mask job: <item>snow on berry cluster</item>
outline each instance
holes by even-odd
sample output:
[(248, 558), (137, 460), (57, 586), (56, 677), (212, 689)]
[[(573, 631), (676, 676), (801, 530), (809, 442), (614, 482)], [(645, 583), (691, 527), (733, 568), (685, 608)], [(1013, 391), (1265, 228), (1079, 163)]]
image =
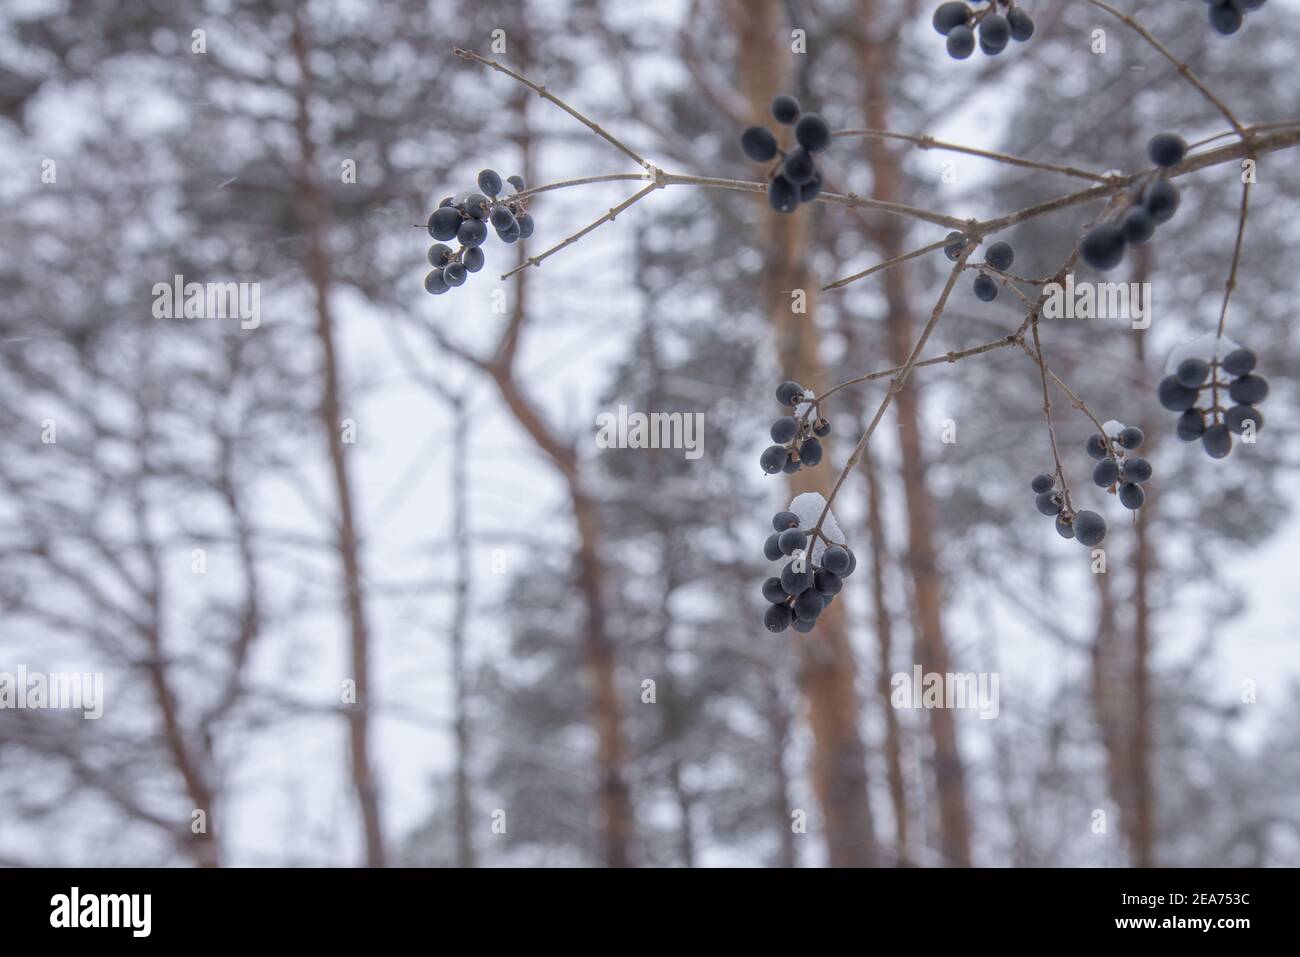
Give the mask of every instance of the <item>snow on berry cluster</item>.
[(774, 531), (765, 542), (764, 553), (769, 562), (788, 558), (778, 575), (766, 578), (761, 590), (769, 605), (764, 616), (765, 628), (777, 634), (791, 627), (800, 634), (812, 631), (817, 619), (841, 590), (843, 581), (856, 569), (856, 558), (842, 541), (843, 536), (832, 514), (828, 513), (819, 528), (818, 520), (825, 508), (826, 500), (816, 492), (799, 494), (790, 504), (789, 510), (776, 513), (772, 521)]
[(822, 461), (823, 451), (819, 438), (824, 437), (830, 433), (830, 421), (820, 414), (818, 404), (812, 393), (796, 382), (787, 381), (780, 384), (776, 391), (777, 401), (791, 409), (791, 413), (779, 417), (773, 422), (770, 432), (774, 445), (768, 447), (760, 457), (760, 464), (764, 472), (769, 474), (798, 472), (804, 465), (815, 466)]
[(1231, 35), (1238, 31), (1242, 25), (1246, 13), (1256, 10), (1263, 6), (1266, 0), (1206, 0), (1209, 21), (1214, 30), (1222, 35)]
[(1108, 271), (1121, 263), (1128, 245), (1143, 245), (1151, 239), (1157, 226), (1173, 218), (1180, 201), (1179, 189), (1167, 178), (1167, 171), (1182, 161), (1188, 148), (1182, 137), (1171, 133), (1160, 133), (1150, 139), (1147, 148), (1148, 156), (1160, 170), (1143, 185), (1139, 184), (1130, 193), (1124, 206), (1115, 212), (1110, 220), (1096, 224), (1081, 238), (1079, 252), (1086, 263), (1097, 270)]
[[(472, 190), (444, 198), (428, 220), (428, 232), (437, 242), (429, 248), (428, 259), (432, 269), (425, 277), (424, 286), (431, 294), (441, 294), (466, 282), (467, 273), (480, 271), (486, 261), (482, 246), (487, 237), (489, 223), (503, 242), (510, 244), (529, 237), (534, 229), (533, 219), (525, 210), (525, 201), (516, 194), (524, 190), (524, 180), (516, 174), (506, 180), (514, 188), (511, 195), (500, 198), (504, 185), (500, 176), (494, 170), (484, 169), (477, 176), (478, 191)], [(452, 240), (458, 241), (458, 248), (453, 249), (445, 243)]]
[(1126, 426), (1112, 420), (1103, 425), (1104, 433), (1094, 433), (1085, 444), (1087, 453), (1098, 461), (1093, 472), (1093, 481), (1097, 486), (1117, 495), (1124, 508), (1136, 511), (1145, 502), (1145, 491), (1141, 485), (1152, 477), (1152, 467), (1147, 459), (1127, 454), (1140, 448), (1144, 441), (1144, 433), (1138, 427)]
[(824, 183), (823, 173), (815, 155), (827, 149), (831, 141), (831, 130), (827, 121), (818, 113), (802, 113), (799, 101), (788, 93), (774, 97), (771, 107), (772, 116), (781, 124), (794, 127), (795, 146), (787, 151), (781, 148), (777, 136), (768, 128), (755, 125), (744, 130), (741, 137), (741, 147), (747, 158), (756, 163), (766, 163), (780, 155), (781, 161), (769, 174), (768, 198), (770, 206), (778, 212), (793, 213), (801, 203), (811, 202), (821, 191)]
[[(1250, 442), (1263, 425), (1263, 417), (1257, 407), (1269, 393), (1268, 380), (1255, 372), (1257, 357), (1254, 352), (1222, 337), (1206, 336), (1185, 344), (1171, 354), (1165, 371), (1173, 370), (1159, 384), (1157, 394), (1162, 407), (1180, 413), (1176, 430), (1178, 437), (1186, 442), (1200, 440), (1205, 451), (1214, 459), (1226, 458), (1232, 447), (1232, 434), (1245, 435)], [(1228, 405), (1223, 398), (1225, 393), (1232, 404)]]
[[(1011, 40), (1025, 42), (1033, 35), (1035, 27), (1032, 18), (1024, 9), (1014, 4), (1014, 0), (984, 0), (978, 13), (966, 2), (944, 2), (935, 10), (932, 20), (935, 30), (945, 36), (948, 54), (955, 59), (962, 60), (971, 56), (974, 51), (978, 32), (978, 44), (983, 54), (991, 56), (1001, 53)], [(998, 12), (999, 5), (1007, 10), (1005, 15)]]

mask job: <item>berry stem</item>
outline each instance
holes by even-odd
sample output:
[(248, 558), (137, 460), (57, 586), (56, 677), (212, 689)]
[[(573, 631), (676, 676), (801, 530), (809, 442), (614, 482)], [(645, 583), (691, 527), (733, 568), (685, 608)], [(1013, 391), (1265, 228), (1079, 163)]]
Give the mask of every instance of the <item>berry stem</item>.
[(1217, 330), (1217, 338), (1221, 339), (1224, 334), (1229, 301), (1235, 288), (1247, 217), (1250, 191), (1252, 183), (1247, 179), (1243, 184), (1238, 223), (1233, 255), (1229, 275), (1225, 284), (1225, 290)]

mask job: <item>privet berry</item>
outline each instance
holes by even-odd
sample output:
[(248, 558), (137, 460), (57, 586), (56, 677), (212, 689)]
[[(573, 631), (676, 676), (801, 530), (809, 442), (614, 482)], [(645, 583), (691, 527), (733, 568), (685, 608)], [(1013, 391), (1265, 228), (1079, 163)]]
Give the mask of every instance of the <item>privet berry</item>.
[[(940, 4), (933, 13), (932, 24), (938, 33), (945, 36), (948, 54), (955, 59), (966, 59), (974, 52), (977, 34), (981, 51), (986, 55), (997, 55), (1005, 49), (1009, 40), (1024, 42), (1031, 38), (1034, 32), (1034, 23), (1031, 16), (1022, 7), (1014, 5), (1014, 0), (984, 0), (982, 8), (977, 13), (968, 3), (948, 2)], [(999, 12), (999, 8), (1006, 10), (1005, 14)]]
[(1231, 35), (1238, 31), (1242, 25), (1246, 14), (1264, 6), (1266, 0), (1208, 0), (1207, 10), (1209, 22), (1214, 30), (1221, 35)]
[(821, 462), (825, 452), (819, 439), (831, 433), (830, 421), (820, 413), (817, 401), (798, 382), (786, 381), (777, 386), (776, 398), (782, 405), (793, 409), (792, 414), (784, 414), (773, 421), (770, 430), (771, 439), (777, 444), (767, 447), (760, 457), (760, 464), (766, 474), (792, 473), (805, 466), (815, 466)]
[(764, 555), (771, 562), (790, 556), (777, 575), (766, 578), (762, 585), (762, 594), (768, 606), (764, 614), (764, 625), (769, 631), (780, 632), (792, 627), (799, 633), (809, 633), (818, 618), (843, 587), (843, 579), (851, 575), (856, 566), (856, 559), (846, 545), (829, 542), (819, 529), (816, 534), (827, 544), (819, 559), (812, 558), (814, 550), (809, 547), (813, 529), (800, 529), (800, 520), (793, 511), (777, 512), (772, 521), (775, 530), (764, 545)]
[(781, 94), (772, 101), (771, 112), (778, 123), (794, 126), (795, 145), (787, 151), (782, 151), (777, 135), (763, 126), (750, 126), (741, 133), (741, 148), (746, 157), (755, 163), (766, 163), (780, 156), (780, 162), (768, 172), (768, 194), (769, 207), (779, 212), (792, 214), (801, 203), (812, 202), (820, 193), (824, 183), (824, 175), (814, 155), (826, 149), (832, 140), (830, 124), (817, 113), (802, 113), (799, 102), (792, 96)]
[(1181, 440), (1191, 442), (1199, 439), (1206, 453), (1216, 459), (1225, 458), (1231, 451), (1233, 434), (1241, 435), (1250, 443), (1263, 426), (1264, 420), (1256, 406), (1267, 397), (1269, 390), (1267, 380), (1254, 371), (1258, 358), (1250, 348), (1233, 347), (1221, 359), (1217, 357), (1224, 342), (1216, 338), (1211, 346), (1204, 346), (1205, 356), (1189, 355), (1179, 361), (1173, 373), (1162, 379), (1157, 388), (1157, 396), (1162, 406), (1180, 414), (1176, 424), (1176, 435)]
[[(425, 289), (431, 293), (440, 294), (465, 282), (467, 274), (480, 271), (486, 262), (482, 246), (487, 239), (489, 223), (503, 242), (510, 244), (529, 237), (534, 231), (534, 220), (525, 210), (525, 201), (517, 195), (524, 190), (524, 179), (514, 174), (503, 181), (499, 174), (492, 169), (484, 169), (476, 176), (477, 189), (443, 198), (429, 217), (427, 227), (429, 233), (437, 242), (428, 251), (429, 262), (435, 269), (425, 276)], [(514, 192), (502, 198), (505, 183), (509, 183)], [(444, 242), (454, 240), (459, 244), (454, 250)]]

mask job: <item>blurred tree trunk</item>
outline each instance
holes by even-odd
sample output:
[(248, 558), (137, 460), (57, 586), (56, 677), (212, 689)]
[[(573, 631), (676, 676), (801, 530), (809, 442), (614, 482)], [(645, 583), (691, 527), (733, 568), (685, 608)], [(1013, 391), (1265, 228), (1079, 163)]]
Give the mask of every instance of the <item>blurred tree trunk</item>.
[(350, 632), (351, 677), (355, 683), (356, 704), (348, 710), (352, 775), (362, 818), (367, 864), (372, 867), (384, 867), (386, 862), (378, 786), (373, 773), (369, 751), (369, 713), (372, 705), (369, 686), (370, 633), (367, 621), (359, 545), (355, 527), (352, 483), (342, 436), (341, 389), (330, 300), (331, 272), (330, 254), (327, 247), (328, 201), (318, 177), (316, 144), (311, 133), (312, 75), (309, 60), (309, 45), (299, 8), (294, 7), (292, 26), (292, 48), (299, 74), (296, 99), (295, 125), (300, 155), (300, 167), (297, 185), (300, 215), (307, 229), (307, 274), (315, 295), (316, 333), (322, 351), (321, 420), (326, 434), (338, 506), (338, 547), (342, 565)]
[[(873, 866), (876, 862), (875, 840), (867, 789), (865, 751), (858, 726), (859, 703), (854, 682), (856, 669), (846, 631), (843, 598), (824, 612), (814, 633), (798, 639), (802, 660), (801, 684), (809, 702), (809, 716), (814, 738), (812, 773), (814, 790), (821, 805), (831, 866)], [(764, 225), (768, 243), (765, 292), (783, 374), (806, 385), (824, 383), (824, 371), (818, 350), (819, 336), (814, 320), (818, 282), (806, 265), (808, 209), (788, 216), (765, 208)], [(738, 34), (741, 87), (749, 104), (752, 123), (770, 124), (769, 108), (789, 57), (775, 0), (755, 0), (743, 3), (733, 2), (729, 9)], [(792, 495), (812, 490), (828, 497), (835, 477), (828, 446), (825, 463), (820, 468), (804, 470), (789, 477)], [(805, 291), (807, 312), (799, 315), (792, 310), (791, 291)]]
[[(925, 672), (949, 673), (950, 666), (942, 619), (943, 585), (936, 559), (934, 539), (934, 506), (926, 481), (926, 464), (921, 447), (918, 417), (920, 400), (916, 379), (910, 376), (895, 398), (908, 520), (908, 563), (916, 608), (917, 660)], [(939, 808), (940, 844), (945, 862), (954, 866), (971, 865), (968, 812), (954, 716), (948, 708), (927, 709), (934, 749), (933, 759)], [(863, 109), (868, 128), (889, 129), (889, 86), (895, 75), (893, 53), (897, 46), (892, 34), (875, 41), (866, 31), (881, 21), (883, 12), (874, 0), (859, 0), (855, 42), (862, 79)], [(879, 278), (886, 301), (885, 320), (892, 363), (904, 364), (916, 339), (915, 318), (905, 268), (887, 269)], [(903, 173), (898, 155), (886, 140), (867, 137), (863, 141), (872, 172), (872, 198), (896, 202), (905, 202), (902, 185)], [(904, 253), (905, 224), (899, 218), (880, 216), (873, 219), (870, 232), (882, 262)]]
[[(626, 772), (627, 750), (614, 656), (604, 601), (606, 571), (602, 556), (604, 536), (598, 502), (587, 490), (577, 452), (558, 431), (548, 424), (523, 391), (515, 376), (514, 362), (521, 333), (528, 317), (527, 296), (527, 270), (516, 275), (512, 313), (491, 359), (477, 364), (489, 375), (511, 414), (558, 470), (564, 482), (571, 503), (578, 539), (576, 562), (577, 584), (587, 612), (582, 636), (592, 691), (592, 724), (597, 736), (598, 800), (602, 815), (605, 865), (617, 868), (631, 866), (634, 820)], [(532, 181), (532, 134), (528, 122), (528, 94), (526, 90), (517, 95), (516, 114), (520, 120), (515, 138), (523, 157), (522, 175), (527, 183)], [(516, 53), (525, 71), (528, 63), (527, 48), (517, 44)], [(521, 263), (527, 252), (523, 241), (517, 245)]]
[[(897, 714), (891, 702), (892, 650), (892, 618), (886, 596), (884, 570), (888, 555), (882, 519), (882, 503), (879, 480), (870, 449), (865, 449), (860, 462), (860, 469), (865, 478), (867, 487), (867, 525), (871, 562), (871, 586), (874, 622), (877, 630), (879, 661), (878, 687), (885, 723), (885, 754), (892, 810), (895, 820), (895, 853), (898, 865), (908, 865), (911, 861), (908, 843), (908, 812), (902, 757), (902, 736)], [(854, 418), (860, 421), (862, 416), (858, 413)]]
[[(476, 866), (471, 824), (472, 808), (470, 770), (470, 737), (467, 704), (468, 693), (465, 654), (465, 634), (469, 611), (470, 589), (470, 561), (457, 560), (450, 635), (453, 693), (455, 749), (454, 790), (456, 829), (457, 867), (468, 868)], [(467, 441), (465, 429), (455, 428), (452, 449), (453, 541), (461, 545), (469, 542), (468, 511)], [(465, 422), (463, 396), (457, 392), (451, 399), (453, 423)]]

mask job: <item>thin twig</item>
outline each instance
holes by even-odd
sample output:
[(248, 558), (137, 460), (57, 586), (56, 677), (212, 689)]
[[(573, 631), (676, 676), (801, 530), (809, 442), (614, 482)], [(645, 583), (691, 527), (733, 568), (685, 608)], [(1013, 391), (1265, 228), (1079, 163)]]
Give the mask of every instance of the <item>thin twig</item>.
[[(914, 368), (918, 368), (947, 363), (951, 364), (966, 358), (986, 353), (1001, 348), (1017, 344), (1021, 335), (1019, 331), (967, 349), (951, 351), (942, 355), (932, 357), (915, 363)], [(873, 381), (900, 373), (903, 367), (900, 366), (865, 374), (842, 382), (818, 396), (814, 401), (819, 403), (840, 391), (852, 385)]]
[(1170, 62), (1184, 78), (1224, 115), (1239, 137), (1244, 141), (1247, 137), (1247, 131), (1228, 107), (1200, 80), (1186, 63), (1177, 57), (1133, 17), (1118, 10), (1103, 0), (1085, 0), (1090, 4), (1116, 17), (1133, 30)]
[(610, 209), (603, 215), (582, 229), (537, 255), (528, 257), (521, 263), (500, 277), (504, 280), (529, 267), (537, 266), (543, 261), (607, 222), (612, 222), (618, 215), (661, 186), (657, 183), (651, 183), (617, 206)]
[(890, 259), (872, 266), (865, 270), (833, 281), (821, 287), (821, 291), (833, 290), (881, 271), (885, 270), (903, 262), (913, 259), (946, 246), (949, 242), (947, 238)]
[(487, 66), (508, 76), (531, 89), (582, 123), (603, 139), (628, 156), (645, 169), (650, 171), (654, 168), (652, 164), (610, 133), (546, 89), (498, 62), (484, 57), (475, 52), (453, 47), (454, 54), (458, 56)]
[(1229, 275), (1225, 285), (1225, 290), (1218, 325), (1216, 338), (1223, 338), (1229, 301), (1235, 288), (1247, 217), (1250, 191), (1252, 183), (1248, 178), (1243, 184), (1238, 224), (1234, 249)]
[(848, 475), (857, 464), (876, 428), (897, 394), (904, 386), (922, 351), (945, 309), (947, 301), (967, 259), (973, 250), (974, 246), (967, 246), (951, 270), (944, 287), (925, 327), (916, 342), (908, 359), (898, 372), (854, 450), (850, 455), (831, 490), (814, 529), (818, 534), (830, 510), (831, 505)]
[(934, 149), (961, 153), (979, 157), (1014, 166), (1051, 172), (1101, 183), (1109, 181), (1107, 176), (1074, 167), (1036, 161), (1004, 153), (980, 149), (938, 140), (928, 135), (907, 134), (893, 131), (862, 128), (841, 130), (833, 133), (832, 137), (868, 137), (900, 140), (913, 143), (923, 150)]

